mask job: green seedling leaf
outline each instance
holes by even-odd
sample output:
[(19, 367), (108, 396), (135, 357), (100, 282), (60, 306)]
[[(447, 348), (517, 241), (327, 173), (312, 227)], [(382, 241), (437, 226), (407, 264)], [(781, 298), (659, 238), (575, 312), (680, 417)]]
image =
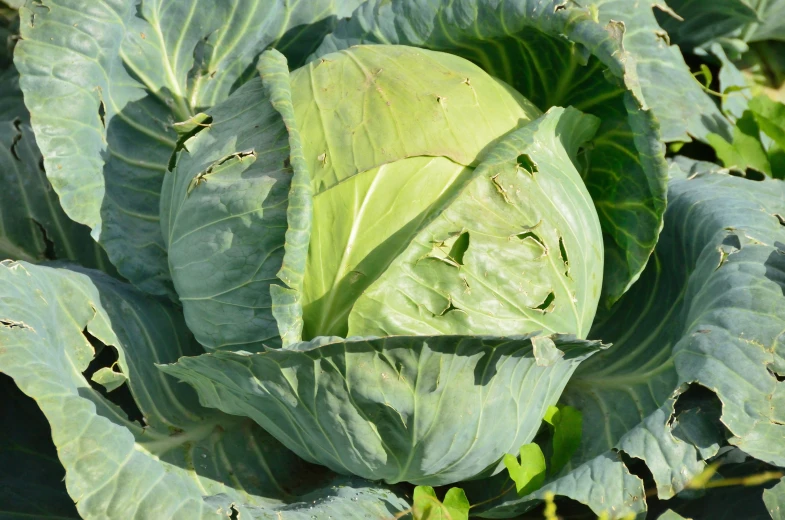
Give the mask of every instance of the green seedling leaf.
[(509, 473), (511, 479), (515, 482), (517, 492), (519, 496), (524, 496), (538, 489), (543, 485), (546, 475), (546, 465), (545, 458), (541, 449), (535, 442), (521, 446), (520, 451), (520, 463), (515, 456), (509, 454), (505, 455), (504, 459), (504, 463)]
[(452, 488), (446, 493), (443, 505), (453, 520), (468, 520), (468, 517), (470, 506), (468, 499), (463, 489), (459, 488)]
[(760, 140), (760, 129), (752, 112), (748, 110), (738, 120), (733, 130), (732, 142), (728, 142), (718, 134), (709, 134), (706, 139), (715, 150), (720, 161), (727, 167), (735, 167), (745, 171), (749, 167), (770, 175), (772, 174), (771, 167), (768, 156)]
[(750, 100), (749, 105), (749, 109), (761, 131), (771, 138), (780, 148), (785, 149), (785, 104), (773, 100), (767, 96), (763, 95), (759, 95)]
[(412, 512), (414, 520), (468, 520), (468, 517), (470, 505), (463, 489), (459, 488), (451, 488), (446, 494), (443, 502), (438, 499), (432, 486), (418, 486), (414, 489)]
[(575, 408), (568, 406), (557, 407), (551, 405), (546, 411), (544, 421), (551, 425), (553, 429), (553, 452), (551, 458), (551, 464), (550, 473), (553, 475), (557, 474), (567, 463), (578, 448), (580, 443), (582, 432), (582, 413)]
[(749, 109), (752, 113), (761, 131), (773, 141), (766, 151), (771, 168), (772, 176), (781, 179), (785, 179), (785, 104), (775, 101), (765, 95), (758, 95), (749, 102)]

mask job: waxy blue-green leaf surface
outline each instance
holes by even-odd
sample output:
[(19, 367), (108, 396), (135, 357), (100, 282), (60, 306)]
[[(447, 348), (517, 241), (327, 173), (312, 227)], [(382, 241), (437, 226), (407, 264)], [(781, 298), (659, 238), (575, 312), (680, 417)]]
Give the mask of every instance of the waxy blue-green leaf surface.
[(0, 258), (38, 262), (55, 259), (76, 261), (85, 266), (97, 268), (110, 273), (116, 272), (103, 250), (90, 236), (88, 228), (72, 221), (67, 217), (60, 206), (58, 198), (40, 165), (41, 157), (29, 124), (18, 119), (0, 121), (0, 181), (3, 187), (0, 191)]
[[(785, 182), (769, 179), (758, 182), (705, 170), (706, 165), (697, 164), (690, 176), (676, 173), (671, 181), (665, 226), (653, 258), (640, 280), (604, 320), (596, 324), (590, 335), (612, 342), (613, 346), (581, 364), (565, 390), (562, 400), (583, 413), (584, 430), (596, 434), (584, 436), (578, 451), (561, 477), (542, 487), (588, 504), (597, 514), (610, 507), (642, 513), (646, 508), (641, 480), (618, 471), (601, 477), (579, 479), (575, 487), (566, 484), (601, 460), (604, 466), (617, 449), (645, 462), (654, 477), (659, 498), (671, 498), (705, 467), (702, 460), (713, 455), (725, 437), (712, 426), (708, 417), (684, 417), (673, 414), (673, 397), (684, 391), (687, 384), (694, 382), (714, 391), (722, 404), (721, 420), (731, 433), (731, 442), (757, 458), (779, 466), (785, 462), (782, 446), (783, 384), (776, 375), (783, 373), (783, 331), (785, 327), (785, 226), (781, 217), (785, 209)], [(532, 497), (511, 496), (480, 514), (489, 517), (508, 517), (533, 507)], [(602, 488), (627, 490), (616, 498), (587, 494), (596, 480)], [(482, 496), (469, 493), (470, 499), (478, 502)]]
[[(270, 96), (288, 96), (289, 82), (284, 63), (265, 53), (261, 61), (262, 82), (251, 81), (199, 123), (205, 127), (188, 140), (163, 188), (162, 223), (172, 276), (190, 327), (207, 348), (258, 350), (263, 346), (298, 341), (304, 321), (306, 338), (323, 335), (510, 334), (537, 330), (586, 336), (600, 295), (603, 262), (602, 235), (593, 204), (581, 178), (580, 148), (595, 132), (599, 120), (572, 109), (557, 108), (506, 137), (497, 136), (537, 115), (535, 108), (463, 59), (408, 47), (356, 47), (292, 74), (292, 97), (302, 133), (281, 118), (288, 112), (270, 105)], [(381, 152), (363, 148), (361, 139), (352, 153), (325, 148), (325, 136), (348, 135), (355, 124), (367, 125), (371, 143), (384, 139), (380, 129), (403, 127)], [(401, 59), (438, 69), (433, 83), (423, 87), (425, 71), (406, 80), (393, 74)], [(400, 116), (416, 102), (432, 107), (434, 122), (388, 120), (390, 109)], [(350, 76), (360, 62), (365, 70), (384, 70), (370, 87), (365, 75)], [(444, 118), (456, 131), (454, 136), (434, 137), (434, 130)], [(408, 81), (421, 92), (395, 95), (395, 87)], [(466, 243), (458, 260), (449, 258), (450, 247), (463, 239)], [(485, 105), (507, 118), (490, 125)], [(314, 75), (320, 93), (319, 103), (310, 98)], [(276, 303), (276, 290), (288, 295), (289, 306)], [(328, 81), (337, 75), (349, 82), (346, 88)], [(490, 100), (501, 92), (508, 97), (497, 107)], [(366, 115), (379, 98), (379, 116)], [(314, 235), (305, 259), (311, 217)], [(326, 130), (308, 129), (321, 121)], [(283, 255), (284, 244), (298, 247)], [(353, 159), (353, 164), (341, 164), (340, 157)], [(316, 192), (310, 217), (311, 189)], [(465, 123), (472, 132), (457, 132)], [(380, 98), (377, 89), (391, 92)], [(407, 204), (406, 214), (396, 209)], [(302, 165), (295, 154), (304, 154)]]
[(308, 54), (339, 17), (348, 15), (361, 0), (236, 0), (216, 2), (209, 0), (155, 0), (129, 1), (91, 0), (41, 0), (21, 9), (21, 41), (16, 49), (15, 61), (46, 170), (68, 216), (90, 228), (122, 275), (148, 293), (173, 295), (158, 213), (161, 185), (177, 140), (174, 123), (185, 120), (225, 99), (234, 88), (246, 81), (258, 55), (269, 46), (279, 46), (296, 61)]
[[(730, 427), (726, 417), (731, 408), (729, 399), (747, 399), (750, 413), (756, 408), (750, 403), (768, 401), (767, 397), (777, 386), (777, 381), (766, 369), (778, 367), (782, 339), (780, 334), (785, 325), (780, 257), (785, 243), (785, 228), (777, 216), (784, 211), (785, 182), (769, 180), (756, 182), (719, 173), (693, 173), (689, 178), (673, 179), (670, 189), (668, 220), (653, 261), (637, 291), (606, 320), (596, 325), (589, 337), (602, 337), (614, 342), (614, 347), (583, 366), (565, 394), (568, 402), (583, 411), (585, 421), (596, 416), (596, 424), (605, 424), (605, 435), (586, 440), (585, 449), (596, 452), (613, 445), (622, 433), (629, 430), (630, 421), (643, 419), (682, 383), (696, 381), (714, 390), (714, 378), (706, 367), (717, 362), (731, 372), (726, 376), (757, 382), (759, 393), (750, 387), (745, 391), (727, 389), (718, 395), (725, 404), (723, 422)], [(735, 351), (751, 362), (743, 363), (723, 357)], [(704, 349), (710, 339), (717, 347), (700, 355), (695, 349)], [(769, 413), (760, 408), (761, 417), (750, 423), (768, 423), (762, 418)], [(762, 337), (750, 338), (753, 333)]]
[(196, 387), (202, 403), (232, 414), (249, 416), (304, 459), (325, 465), (336, 471), (393, 483), (404, 481), (425, 485), (440, 485), (467, 479), (487, 470), (493, 473), (503, 467), (499, 463), (505, 453), (516, 453), (521, 445), (532, 441), (548, 406), (554, 404), (577, 365), (600, 348), (600, 342), (588, 342), (567, 336), (549, 337), (564, 356), (557, 360), (541, 359), (533, 351), (531, 337), (440, 336), (369, 338), (321, 338), (284, 349), (252, 354), (241, 352), (218, 351), (198, 357), (186, 357), (162, 369)]
[(737, 38), (747, 42), (770, 40), (778, 40), (785, 41), (785, 0), (722, 0), (704, 1), (682, 0), (666, 0), (668, 6), (684, 20), (662, 16), (663, 27), (668, 31), (675, 42), (687, 49), (704, 46), (718, 40), (726, 38)]
[[(56, 259), (76, 261), (85, 266), (98, 268), (106, 272), (116, 273), (101, 247), (91, 239), (89, 229), (70, 220), (62, 210), (58, 198), (44, 172), (40, 153), (31, 128), (29, 114), (23, 103), (22, 94), (18, 84), (18, 74), (9, 57), (0, 54), (0, 184), (3, 188), (0, 192), (0, 259), (10, 259), (37, 262)], [(18, 17), (7, 22), (0, 17), (0, 52), (13, 51), (12, 43), (16, 36)]]
[[(146, 520), (152, 518), (219, 518), (234, 509), (253, 518), (301, 518), (306, 496), (313, 511), (367, 511), (368, 515), (393, 512), (408, 507), (395, 494), (368, 483), (346, 482), (303, 463), (247, 418), (231, 416), (199, 406), (195, 392), (159, 371), (154, 364), (171, 362), (183, 355), (195, 355), (201, 351), (172, 305), (159, 302), (100, 273), (5, 262), (0, 265), (0, 371), (11, 376), (22, 391), (36, 401), (49, 422), (59, 459), (66, 471), (65, 485), (82, 518), (114, 518)], [(92, 386), (82, 373), (93, 363), (96, 347), (117, 350), (117, 368), (129, 378), (116, 402), (126, 407), (121, 408)], [(351, 498), (364, 497), (359, 503)]]
[(639, 78), (644, 101), (649, 106), (659, 122), (663, 141), (690, 141), (694, 137), (704, 142), (708, 132), (728, 136), (731, 127), (710, 95), (706, 93), (692, 76), (692, 72), (682, 56), (681, 51), (658, 24), (655, 13), (661, 13), (664, 18), (673, 19), (668, 13), (669, 0), (595, 0), (588, 5), (597, 7), (599, 23), (607, 24), (613, 20), (624, 22), (623, 48), (634, 58), (633, 66)]
[(773, 488), (765, 490), (763, 493), (763, 500), (771, 516), (772, 520), (782, 520), (785, 516), (785, 480), (781, 480)]
[(278, 345), (299, 340), (302, 328), (301, 288), (311, 220), (310, 182), (299, 149), (297, 131), (292, 122), (287, 61), (275, 50), (261, 56), (260, 69), (263, 78), (250, 81), (228, 100), (211, 110), (198, 126), (196, 135), (185, 141), (176, 166), (166, 177), (162, 191), (161, 222), (173, 281), (184, 310), (186, 321), (198, 340), (207, 348), (260, 350), (263, 344)]

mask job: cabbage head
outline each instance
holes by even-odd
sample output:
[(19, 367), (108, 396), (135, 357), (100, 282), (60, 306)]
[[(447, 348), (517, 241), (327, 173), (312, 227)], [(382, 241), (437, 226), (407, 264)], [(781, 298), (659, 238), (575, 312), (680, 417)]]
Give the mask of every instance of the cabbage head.
[[(403, 46), (358, 46), (325, 56), (292, 73), (292, 101), (313, 191), (312, 226), (302, 293), (305, 340), (320, 336), (465, 335), (508, 335), (540, 331), (586, 335), (600, 296), (603, 260), (601, 228), (592, 200), (570, 157), (592, 135), (599, 121), (573, 112), (562, 117), (572, 123), (573, 141), (554, 146), (551, 157), (538, 161), (509, 147), (510, 140), (533, 133), (523, 129), (543, 115), (531, 102), (469, 61), (450, 54)], [(534, 126), (558, 117), (551, 113)]]
[[(554, 404), (577, 365), (602, 346), (585, 340), (601, 296), (603, 273), (603, 234), (594, 202), (583, 180), (590, 160), (589, 142), (601, 120), (572, 108), (553, 107), (544, 113), (510, 86), (460, 56), (406, 46), (356, 46), (325, 55), (290, 73), (280, 55), (270, 51), (261, 58), (261, 81), (250, 82), (196, 123), (209, 126), (186, 140), (174, 171), (166, 178), (162, 208), (171, 272), (191, 330), (214, 353), (165, 367), (168, 372), (195, 384), (220, 385), (215, 405), (232, 414), (247, 414), (305, 460), (374, 480), (443, 484), (498, 471), (502, 456), (534, 438), (547, 407)], [(509, 420), (510, 428), (496, 431), (498, 417)]]

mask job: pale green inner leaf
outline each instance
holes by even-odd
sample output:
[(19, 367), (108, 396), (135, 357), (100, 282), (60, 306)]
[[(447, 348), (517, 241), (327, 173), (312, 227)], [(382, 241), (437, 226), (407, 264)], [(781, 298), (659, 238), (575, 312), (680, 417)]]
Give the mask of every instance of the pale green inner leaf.
[(314, 219), (304, 286), (305, 339), (321, 335), (346, 336), (348, 328), (348, 315), (356, 299), (390, 264), (417, 232), (420, 226), (440, 207), (439, 202), (456, 189), (456, 180), (466, 177), (472, 170), (441, 157), (414, 157), (387, 164), (351, 177), (319, 194), (314, 199), (314, 211), (318, 218)]

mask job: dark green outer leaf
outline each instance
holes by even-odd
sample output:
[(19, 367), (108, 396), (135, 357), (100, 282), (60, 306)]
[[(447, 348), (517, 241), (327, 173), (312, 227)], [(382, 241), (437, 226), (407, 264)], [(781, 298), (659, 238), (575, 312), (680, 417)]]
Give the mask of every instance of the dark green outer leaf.
[(498, 463), (505, 453), (517, 453), (520, 446), (531, 441), (539, 428), (546, 409), (555, 402), (578, 363), (601, 348), (601, 344), (557, 335), (551, 338), (565, 356), (557, 361), (541, 360), (533, 350), (530, 337), (439, 336), (370, 338), (322, 338), (283, 349), (254, 354), (220, 351), (197, 357), (183, 357), (178, 363), (161, 367), (167, 372), (195, 386), (203, 403), (233, 414), (249, 416), (306, 460), (319, 462), (335, 470), (393, 483), (403, 481), (426, 485), (441, 485), (472, 477), (486, 470), (493, 472), (504, 468)]
[[(179, 385), (156, 369), (154, 362), (172, 362), (180, 356), (201, 352), (172, 306), (147, 298), (137, 291), (96, 272), (83, 272), (7, 262), (0, 264), (0, 370), (11, 376), (22, 391), (36, 400), (51, 425), (54, 443), (66, 472), (66, 487), (83, 518), (149, 519), (154, 518), (218, 518), (219, 507), (228, 513), (230, 505), (262, 507), (269, 512), (298, 498), (294, 493), (311, 490), (331, 477), (305, 465), (247, 419), (229, 416), (199, 406), (195, 395), (186, 385)], [(92, 387), (82, 374), (95, 355), (93, 344), (99, 341), (118, 351), (118, 369), (128, 376), (131, 396), (143, 418), (144, 428)], [(309, 481), (301, 487), (299, 471), (306, 472)], [(324, 489), (325, 496), (336, 495), (328, 488)], [(391, 496), (396, 506), (402, 502)]]
[[(731, 336), (749, 335), (753, 329), (772, 336), (762, 344), (778, 345), (776, 323), (784, 319), (778, 312), (758, 315), (754, 308), (779, 309), (782, 301), (771, 261), (779, 256), (777, 242), (785, 243), (785, 229), (774, 215), (782, 210), (783, 183), (774, 181), (758, 183), (725, 175), (695, 172), (689, 180), (672, 180), (668, 219), (653, 260), (637, 287), (605, 321), (596, 324), (590, 336), (614, 340), (614, 347), (581, 366), (565, 393), (566, 401), (583, 411), (586, 425), (595, 424), (606, 434), (584, 441), (585, 457), (613, 446), (621, 435), (661, 404), (679, 385), (692, 379), (678, 376), (671, 351), (675, 345), (685, 345), (702, 337), (716, 335), (704, 321), (721, 316), (730, 316), (721, 324)], [(749, 301), (744, 294), (762, 290), (761, 299)], [(759, 367), (761, 382), (771, 379), (763, 363)], [(696, 301), (689, 295), (712, 290), (713, 298), (707, 295)], [(733, 342), (723, 334), (721, 344), (727, 350)], [(737, 271), (747, 265), (753, 271), (742, 277)], [(750, 343), (750, 356), (756, 348)], [(702, 307), (706, 303), (717, 307)]]
[(43, 154), (47, 173), (69, 217), (91, 228), (122, 275), (147, 292), (173, 296), (158, 214), (161, 183), (178, 138), (171, 126), (219, 102), (247, 78), (245, 74), (261, 51), (274, 44), (302, 57), (335, 22), (336, 15), (347, 15), (361, 0), (341, 2), (334, 0), (238, 0), (215, 2), (211, 0), (150, 0), (121, 2), (106, 0), (41, 0), (21, 9), (21, 41), (14, 56), (36, 137)]
[(12, 121), (17, 118), (21, 120), (29, 120), (29, 116), (23, 102), (23, 96), (18, 84), (18, 74), (12, 65), (10, 68), (0, 71), (0, 103), (0, 116), (3, 120)]
[(622, 47), (624, 24), (612, 23), (605, 27), (591, 19), (591, 13), (572, 2), (561, 3), (549, 0), (471, 0), (453, 1), (371, 0), (357, 9), (349, 20), (340, 22), (334, 33), (326, 38), (317, 52), (316, 57), (357, 43), (387, 43), (413, 45), (458, 54), (475, 62), (488, 72), (508, 82), (541, 109), (570, 105), (601, 118), (603, 122), (595, 140), (588, 171), (584, 179), (597, 207), (603, 229), (605, 250), (604, 300), (607, 305), (618, 299), (639, 276), (656, 242), (665, 205), (665, 167), (657, 124), (652, 114), (655, 104), (644, 96), (635, 66), (636, 56)]
[(713, 99), (703, 91), (699, 83), (695, 80), (678, 47), (670, 44), (668, 36), (658, 24), (654, 12), (661, 12), (659, 6), (665, 6), (665, 0), (597, 0), (593, 2), (599, 10), (599, 22), (605, 25), (613, 20), (623, 21), (626, 28), (623, 41), (623, 48), (635, 58), (634, 66), (640, 81), (643, 98), (659, 122), (663, 141), (690, 141), (693, 136), (703, 141), (710, 132), (728, 136), (730, 131), (729, 122), (718, 108)]
[(682, 381), (696, 381), (716, 392), (723, 403), (722, 421), (737, 437), (730, 441), (756, 458), (778, 465), (785, 463), (785, 453), (777, 440), (783, 433), (782, 418), (785, 413), (785, 403), (782, 399), (783, 383), (774, 375), (785, 373), (784, 351), (785, 307), (785, 228), (780, 217), (785, 210), (785, 183), (781, 181), (752, 182), (723, 175), (704, 175), (680, 185), (674, 219), (702, 216), (701, 225), (684, 233), (684, 264), (695, 268), (684, 294), (685, 307), (690, 309), (684, 320), (686, 331), (674, 348), (676, 368)]
[(0, 119), (9, 121), (18, 118), (29, 121), (29, 116), (23, 104), (23, 97), (18, 82), (18, 74), (12, 63), (13, 51), (18, 35), (19, 18), (16, 11), (4, 10), (0, 6)]
[(34, 400), (24, 395), (15, 385), (10, 377), (0, 373), (0, 393), (2, 400), (0, 407), (0, 423), (4, 425), (0, 432), (0, 518), (7, 520), (30, 518), (45, 520), (63, 520), (80, 518), (63, 482), (65, 472), (57, 457), (57, 453), (52, 442), (50, 428)]
[[(18, 84), (18, 75), (9, 57), (8, 61), (0, 60), (0, 67), (7, 66), (5, 70), (0, 71), (0, 186), (0, 259), (24, 260), (34, 262), (49, 260), (69, 260), (113, 274), (117, 273), (100, 246), (93, 241), (87, 228), (70, 220), (62, 210), (57, 196), (43, 170), (42, 158), (29, 123), (29, 114), (24, 106), (22, 94)], [(0, 37), (8, 30), (9, 45), (7, 50), (12, 51), (19, 18), (15, 16), (6, 27), (5, 21), (0, 20)]]
[(248, 82), (230, 98), (209, 111), (209, 117), (195, 136), (185, 141), (173, 171), (166, 176), (162, 191), (161, 222), (173, 280), (184, 309), (186, 321), (200, 342), (209, 349), (218, 348), (260, 350), (263, 344), (276, 345), (300, 338), (302, 314), (298, 289), (301, 285), (310, 224), (310, 183), (302, 162), (297, 130), (291, 122), (287, 62), (276, 50), (263, 55), (260, 64), (264, 81), (257, 79)]
[(705, 46), (721, 38), (739, 38), (747, 42), (770, 40), (785, 40), (785, 0), (718, 0), (709, 2), (686, 0), (667, 0), (667, 4), (685, 21), (663, 18), (663, 26), (668, 31), (675, 42), (688, 48)]
[(669, 14), (663, 13), (658, 18), (663, 28), (667, 31), (674, 42), (686, 49), (690, 49), (704, 45), (719, 38), (737, 33), (743, 27), (758, 20), (758, 15), (747, 0), (718, 0), (710, 2), (697, 2), (690, 0), (667, 0), (667, 5), (683, 19), (677, 19)]
[[(612, 447), (644, 461), (654, 477), (660, 498), (672, 497), (703, 467), (701, 460), (713, 455), (724, 438), (706, 415), (673, 416), (673, 396), (683, 391), (685, 383), (696, 382), (714, 391), (722, 403), (722, 421), (736, 437), (730, 440), (757, 458), (781, 465), (784, 405), (781, 397), (783, 384), (773, 375), (785, 372), (782, 353), (785, 310), (785, 229), (777, 216), (785, 212), (785, 183), (772, 179), (756, 182), (707, 170), (707, 164), (679, 162), (691, 175), (678, 175), (671, 181), (665, 226), (653, 258), (639, 282), (589, 334), (614, 342), (612, 347), (581, 364), (565, 390), (562, 400), (583, 412), (584, 430), (601, 434), (584, 436), (569, 473), (542, 488), (586, 502), (598, 514), (610, 506), (623, 512), (626, 502), (589, 497), (587, 488), (563, 488), (563, 480), (607, 457)], [(606, 489), (622, 489), (635, 498), (634, 510), (645, 502), (640, 483), (623, 479), (616, 473), (596, 480)], [(483, 517), (502, 517), (531, 508), (531, 500), (509, 496), (508, 501), (481, 513)], [(469, 494), (474, 503), (484, 495)]]
[(102, 249), (90, 236), (89, 229), (70, 220), (61, 209), (58, 198), (40, 166), (41, 157), (29, 125), (17, 120), (0, 122), (0, 177), (3, 187), (0, 191), (0, 258), (36, 262), (59, 259), (76, 261), (85, 266), (97, 268), (110, 273), (116, 273)]

